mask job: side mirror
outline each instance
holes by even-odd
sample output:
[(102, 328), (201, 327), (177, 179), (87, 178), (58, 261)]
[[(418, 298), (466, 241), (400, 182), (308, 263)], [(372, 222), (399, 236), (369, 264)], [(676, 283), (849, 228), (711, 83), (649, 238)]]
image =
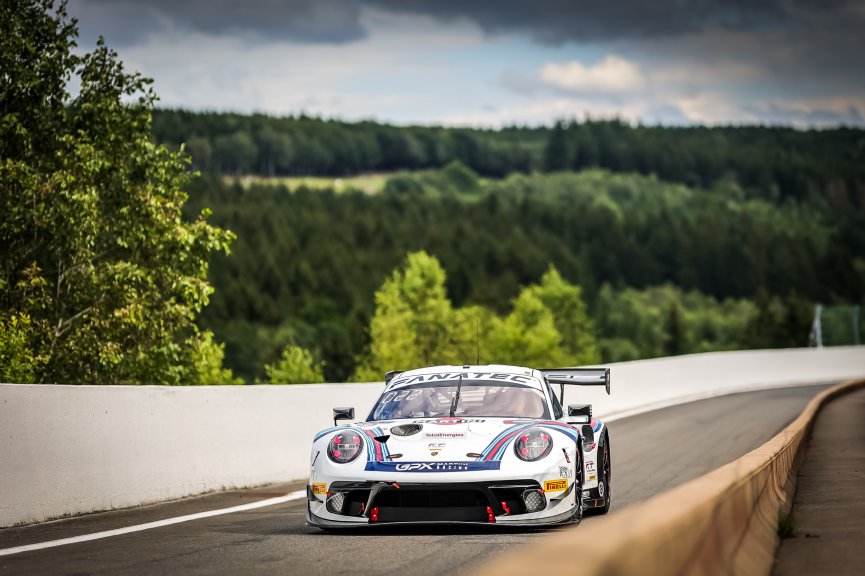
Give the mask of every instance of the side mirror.
[(354, 420), (355, 416), (355, 412), (353, 407), (334, 407), (333, 410), (333, 415), (334, 425), (336, 426), (338, 420)]
[(592, 415), (592, 404), (568, 404), (568, 416), (582, 416), (590, 419)]
[(592, 448), (592, 446), (595, 442), (594, 432), (592, 426), (588, 424), (584, 424), (581, 428), (581, 433), (583, 441), (583, 451), (590, 451)]

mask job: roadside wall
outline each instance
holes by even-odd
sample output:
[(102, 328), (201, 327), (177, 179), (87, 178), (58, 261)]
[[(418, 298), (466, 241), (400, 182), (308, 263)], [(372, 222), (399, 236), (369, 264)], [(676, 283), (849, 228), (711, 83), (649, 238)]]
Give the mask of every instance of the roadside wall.
[[(331, 425), (330, 412), (332, 406), (355, 406), (358, 418), (362, 420), (383, 387), (381, 383), (278, 386), (175, 387), (28, 385), (0, 384), (0, 527), (95, 511), (134, 506), (218, 490), (303, 478), (307, 473), (310, 439), (317, 430)], [(706, 397), (770, 387), (836, 381), (865, 375), (865, 347), (712, 353), (624, 363), (612, 365), (612, 395), (608, 398), (600, 387), (567, 390), (565, 400), (594, 402), (596, 416), (611, 419)]]
[(777, 530), (780, 513), (788, 510), (793, 496), (796, 472), (803, 459), (808, 438), (817, 415), (824, 404), (850, 391), (865, 387), (865, 379), (836, 386), (817, 395), (806, 407), (800, 416), (768, 442), (744, 456), (701, 477), (609, 516), (591, 519), (590, 538), (578, 527), (563, 530), (530, 546), (520, 546), (472, 571), (471, 576), (520, 576), (540, 570), (545, 574), (578, 575), (681, 574), (746, 576), (771, 573), (779, 540)]

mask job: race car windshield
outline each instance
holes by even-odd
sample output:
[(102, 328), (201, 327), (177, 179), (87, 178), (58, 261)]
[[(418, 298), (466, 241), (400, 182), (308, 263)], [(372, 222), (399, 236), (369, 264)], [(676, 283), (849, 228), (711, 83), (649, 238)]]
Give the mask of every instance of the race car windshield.
[[(550, 417), (543, 395), (539, 390), (526, 386), (498, 381), (475, 380), (463, 379), (460, 389), (460, 394), (454, 413), (454, 417), (511, 417), (536, 419)], [(458, 380), (429, 383), (420, 383), (385, 392), (379, 399), (372, 411), (371, 420), (385, 420), (407, 418), (448, 417), (456, 394)]]

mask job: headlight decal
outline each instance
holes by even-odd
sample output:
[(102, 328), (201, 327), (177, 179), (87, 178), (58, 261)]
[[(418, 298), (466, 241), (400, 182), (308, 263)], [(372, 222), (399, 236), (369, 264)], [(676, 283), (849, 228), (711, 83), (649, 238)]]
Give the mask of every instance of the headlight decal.
[(386, 434), (381, 427), (374, 427), (372, 428), (363, 430), (366, 436), (367, 456), (369, 462), (381, 462), (389, 458), (390, 452), (386, 443), (379, 442), (374, 438), (386, 435)]
[(316, 435), (316, 440), (335, 431), (339, 431), (342, 434), (332, 434), (327, 443), (327, 453), (330, 460), (337, 463), (347, 463), (354, 460), (357, 456), (355, 455), (349, 460), (343, 462), (341, 457), (334, 457), (332, 443), (343, 434), (354, 435), (360, 439), (366, 450), (367, 462), (380, 462), (388, 460), (391, 453), (386, 444), (378, 441), (374, 439), (386, 434), (380, 427), (375, 427), (368, 429), (355, 428), (354, 426), (341, 426), (331, 428)]
[(509, 427), (497, 435), (481, 453), (477, 460), (485, 460), (492, 461), (501, 460), (506, 446), (522, 429), (529, 427), (524, 423), (520, 423)]
[(330, 427), (317, 433), (314, 438), (314, 442), (336, 430), (342, 430), (351, 429), (351, 427), (346, 425)]
[(580, 437), (579, 430), (567, 424), (556, 421), (537, 421), (528, 424), (524, 422), (510, 426), (497, 435), (476, 460), (486, 460), (490, 461), (501, 460), (506, 452), (507, 447), (522, 431), (534, 428), (539, 428), (552, 429), (563, 433), (571, 438), (575, 443), (579, 441)]

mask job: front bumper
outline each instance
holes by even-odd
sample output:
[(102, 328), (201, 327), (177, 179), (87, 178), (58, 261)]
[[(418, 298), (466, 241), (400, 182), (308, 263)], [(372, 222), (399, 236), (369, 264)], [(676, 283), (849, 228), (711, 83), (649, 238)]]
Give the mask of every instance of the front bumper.
[(567, 490), (547, 495), (536, 479), (512, 479), (463, 482), (424, 482), (340, 481), (330, 483), (326, 494), (316, 494), (308, 487), (308, 524), (326, 528), (346, 528), (377, 525), (475, 524), (484, 525), (533, 526), (568, 522), (573, 520), (576, 510), (576, 496), (573, 482)]

